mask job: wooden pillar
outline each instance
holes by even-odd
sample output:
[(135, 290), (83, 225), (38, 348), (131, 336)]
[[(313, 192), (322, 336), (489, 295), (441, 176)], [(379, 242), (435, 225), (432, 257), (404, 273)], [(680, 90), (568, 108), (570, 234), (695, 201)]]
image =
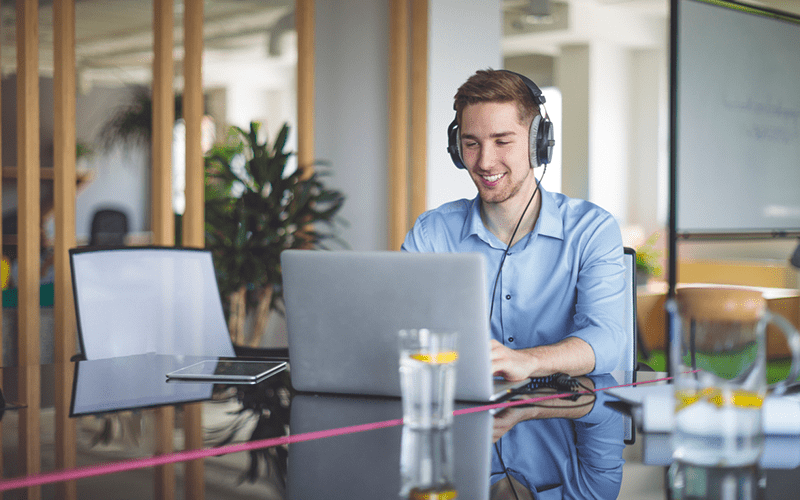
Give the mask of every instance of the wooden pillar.
[[(17, 79), (17, 98), (18, 238), (18, 363), (21, 368), (19, 382), (19, 397), (27, 407), (20, 415), (19, 451), (23, 474), (34, 474), (40, 472), (40, 373), (38, 367), (40, 363), (39, 315), (40, 245), (40, 200), (39, 113), (38, 0), (17, 0), (16, 7)], [(28, 498), (41, 498), (41, 487), (33, 487), (28, 489)]]
[[(154, 15), (153, 26), (154, 37), (153, 86), (152, 186), (152, 220), (153, 240), (156, 245), (173, 246), (175, 241), (175, 228), (171, 197), (171, 149), (174, 118), (173, 63), (173, 34), (174, 16), (172, 0), (153, 0)], [(174, 451), (173, 443), (175, 411), (174, 407), (168, 406), (155, 409), (156, 423), (156, 454), (166, 454)], [(175, 498), (175, 467), (171, 464), (157, 467), (155, 471), (155, 498), (169, 500)]]
[(298, 163), (298, 168), (304, 169), (307, 177), (312, 175), (314, 159), (314, 105), (315, 51), (314, 47), (315, 39), (315, 0), (295, 0), (295, 11), (298, 50), (297, 71), (297, 77)]
[(427, 209), (427, 155), (428, 151), (427, 140), (428, 36), (428, 0), (412, 0), (411, 9), (411, 59), (410, 64), (411, 68), (410, 141), (410, 211), (405, 232), (409, 229), (417, 217)]
[(409, 127), (408, 112), (409, 100), (408, 79), (410, 22), (409, 15), (409, 0), (390, 0), (390, 21), (389, 92), (388, 169), (388, 196), (389, 200), (388, 215), (388, 250), (399, 250), (407, 230), (409, 214), (408, 197), (409, 172), (408, 167), (408, 141)]
[[(184, 78), (183, 107), (186, 135), (185, 170), (185, 189), (186, 207), (182, 222), (182, 245), (189, 247), (204, 248), (204, 165), (201, 141), (202, 135), (201, 127), (203, 115), (202, 61), (203, 43), (203, 0), (184, 0), (184, 53), (183, 70)], [(202, 403), (184, 405), (184, 429), (186, 449), (198, 449), (203, 447), (202, 425)], [(202, 500), (205, 496), (204, 462), (200, 459), (186, 463), (185, 494), (186, 499)]]
[(152, 161), (152, 218), (153, 240), (156, 245), (174, 245), (175, 231), (172, 203), (172, 181), (171, 162), (173, 130), (175, 119), (173, 82), (174, 78), (173, 59), (174, 41), (173, 37), (174, 21), (173, 2), (169, 0), (153, 0), (154, 18), (153, 24), (154, 42), (153, 80), (152, 86), (153, 112)]
[(427, 132), (428, 28), (428, 0), (391, 0), (390, 11), (389, 104), (389, 168), (388, 177), (389, 205), (388, 209), (389, 237), (388, 246), (390, 250), (398, 250), (413, 222), (427, 208)]
[[(55, 229), (54, 257), (55, 277), (54, 305), (55, 323), (54, 341), (55, 361), (56, 459), (56, 466), (60, 469), (76, 467), (76, 445), (75, 422), (69, 415), (73, 370), (70, 360), (76, 349), (75, 321), (68, 250), (75, 246), (76, 222), (75, 206), (76, 194), (76, 121), (75, 98), (76, 94), (75, 33), (75, 0), (56, 0), (53, 4), (54, 42), (54, 195)], [(57, 483), (57, 497), (63, 499), (77, 499), (76, 481)]]
[(183, 71), (185, 85), (183, 95), (183, 114), (186, 130), (186, 185), (185, 189), (186, 201), (186, 208), (183, 220), (183, 245), (204, 248), (204, 162), (201, 141), (202, 134), (201, 127), (203, 115), (202, 61), (203, 43), (203, 0), (185, 0), (184, 17), (184, 58)]

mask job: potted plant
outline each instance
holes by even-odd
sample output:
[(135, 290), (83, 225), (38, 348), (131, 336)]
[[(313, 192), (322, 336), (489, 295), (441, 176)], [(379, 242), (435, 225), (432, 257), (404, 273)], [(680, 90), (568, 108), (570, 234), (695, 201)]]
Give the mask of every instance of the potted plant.
[[(139, 85), (131, 87), (129, 101), (119, 106), (102, 126), (99, 137), (100, 142), (103, 147), (109, 149), (118, 144), (129, 146), (142, 146), (149, 149), (152, 136), (152, 121), (153, 103), (150, 89)], [(182, 116), (182, 97), (179, 93), (174, 96), (175, 114), (176, 120)]]
[[(335, 235), (336, 225), (344, 223), (337, 215), (344, 202), (344, 194), (325, 187), (321, 179), (325, 174), (318, 162), (311, 176), (301, 169), (287, 173), (287, 163), (292, 154), (284, 150), (290, 127), (284, 125), (272, 145), (259, 139), (261, 125), (252, 121), (249, 132), (232, 126), (228, 142), (213, 147), (205, 157), (206, 179), (205, 207), (206, 247), (212, 251), (221, 294), (224, 299), (230, 334), (235, 345), (257, 347), (266, 328), (269, 316), (281, 299), (281, 277), (280, 255), (283, 250), (294, 248), (323, 248), (327, 240), (341, 241)], [(245, 332), (246, 318), (252, 309), (251, 332)]]

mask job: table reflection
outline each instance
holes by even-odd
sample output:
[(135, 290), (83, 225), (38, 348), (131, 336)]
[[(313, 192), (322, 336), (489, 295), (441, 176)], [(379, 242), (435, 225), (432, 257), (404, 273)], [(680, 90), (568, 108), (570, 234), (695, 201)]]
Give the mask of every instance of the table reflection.
[(754, 500), (758, 498), (765, 498), (766, 482), (766, 475), (758, 466), (730, 467), (707, 467), (675, 462), (668, 469), (669, 488), (672, 500), (698, 500), (702, 499), (715, 500), (737, 499), (744, 500)]
[[(616, 499), (622, 483), (624, 438), (624, 420), (622, 415), (603, 404), (608, 396), (601, 391), (574, 398), (549, 400), (504, 409), (495, 416), (494, 423), (491, 477), (493, 498), (579, 498)], [(610, 387), (617, 384), (610, 374), (579, 378), (585, 389)]]
[(432, 498), (453, 499), (458, 497), (458, 491), (454, 476), (454, 456), (453, 433), (451, 427), (442, 428), (422, 429), (414, 428), (404, 425), (402, 431), (400, 461), (400, 470), (401, 478), (400, 497), (412, 499)]
[(207, 400), (212, 396), (213, 384), (199, 383), (167, 382), (165, 374), (193, 363), (195, 358), (189, 357), (151, 354), (146, 354), (103, 359), (76, 362), (70, 411), (70, 416), (87, 415)]
[[(427, 436), (404, 434), (400, 399), (313, 395), (301, 394), (293, 398), (291, 408), (291, 429), (293, 434), (319, 433), (324, 436), (326, 430), (361, 426), (364, 431), (291, 444), (289, 448), (289, 467), (286, 499), (373, 498), (399, 498), (408, 485), (402, 483), (401, 455), (418, 453), (412, 448), (439, 447), (438, 453), (450, 454), (446, 448), (449, 438), (448, 433), (430, 434), (429, 438), (441, 438), (438, 444), (424, 441), (412, 442)], [(458, 498), (488, 498), (489, 478), (489, 455), (492, 417), (487, 411), (455, 416), (452, 429), (452, 463), (439, 463), (440, 467), (452, 468), (452, 485), (458, 493)], [(411, 472), (411, 463), (406, 463), (406, 471)]]

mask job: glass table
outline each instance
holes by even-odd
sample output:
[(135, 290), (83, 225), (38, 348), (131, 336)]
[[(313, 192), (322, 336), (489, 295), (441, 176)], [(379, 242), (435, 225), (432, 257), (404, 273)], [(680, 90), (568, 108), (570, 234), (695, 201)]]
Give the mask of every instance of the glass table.
[[(534, 498), (617, 498), (627, 471), (656, 471), (662, 476), (686, 477), (687, 473), (670, 466), (668, 435), (630, 434), (630, 421), (613, 405), (616, 400), (601, 389), (617, 386), (624, 376), (605, 375), (581, 378), (594, 393), (568, 397), (549, 389), (496, 405), (458, 404), (452, 429), (427, 433), (402, 427), (400, 399), (373, 397), (293, 393), (290, 369), (253, 386), (166, 381), (165, 373), (203, 358), (146, 355), (32, 367), (7, 367), (2, 370), (2, 388), (8, 406), (0, 422), (3, 444), (1, 489), (5, 498), (222, 498), (226, 499), (403, 498), (514, 498), (510, 483), (523, 499), (521, 486), (537, 491)], [(741, 477), (751, 477), (763, 498), (786, 498), (787, 485), (800, 480), (800, 448), (795, 437), (778, 446), (786, 461), (748, 471), (734, 471)], [(43, 391), (41, 404), (14, 409), (19, 380), (38, 372)], [(48, 392), (56, 376), (71, 376), (73, 391), (66, 401)], [(438, 495), (425, 495), (424, 486), (433, 482), (441, 486)], [(191, 445), (192, 434), (200, 436), (199, 444)], [(716, 471), (706, 471), (710, 483)]]

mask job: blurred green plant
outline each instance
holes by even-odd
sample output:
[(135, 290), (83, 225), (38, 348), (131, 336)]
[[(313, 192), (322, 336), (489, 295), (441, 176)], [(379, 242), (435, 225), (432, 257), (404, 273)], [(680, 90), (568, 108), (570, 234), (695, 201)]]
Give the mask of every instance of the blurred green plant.
[(659, 277), (663, 274), (662, 255), (662, 251), (655, 248), (655, 246), (661, 234), (657, 232), (651, 235), (647, 240), (636, 248), (636, 271), (647, 277)]
[(87, 158), (93, 156), (95, 152), (93, 147), (89, 144), (84, 142), (78, 141), (76, 143), (76, 159)]
[[(100, 145), (104, 148), (109, 149), (117, 145), (150, 147), (153, 130), (153, 103), (150, 87), (137, 85), (130, 88), (130, 97), (128, 101), (117, 107), (101, 128), (99, 136)], [(179, 93), (174, 96), (175, 120), (182, 117), (182, 97)]]
[[(270, 313), (280, 303), (282, 278), (279, 254), (284, 250), (295, 248), (326, 248), (325, 243), (330, 240), (346, 247), (336, 234), (337, 227), (347, 224), (337, 215), (346, 199), (341, 192), (326, 187), (321, 179), (326, 175), (321, 162), (314, 163), (313, 173), (300, 167), (290, 174), (287, 170), (288, 162), (293, 153), (284, 151), (290, 127), (284, 124), (272, 145), (259, 139), (261, 124), (253, 121), (248, 131), (232, 126), (227, 142), (214, 146), (205, 156), (206, 183), (205, 190), (205, 232), (206, 246), (212, 253), (221, 294), (224, 299), (230, 334), (235, 344), (257, 347), (266, 328)], [(246, 317), (251, 309), (254, 316), (250, 333), (245, 332)]]

